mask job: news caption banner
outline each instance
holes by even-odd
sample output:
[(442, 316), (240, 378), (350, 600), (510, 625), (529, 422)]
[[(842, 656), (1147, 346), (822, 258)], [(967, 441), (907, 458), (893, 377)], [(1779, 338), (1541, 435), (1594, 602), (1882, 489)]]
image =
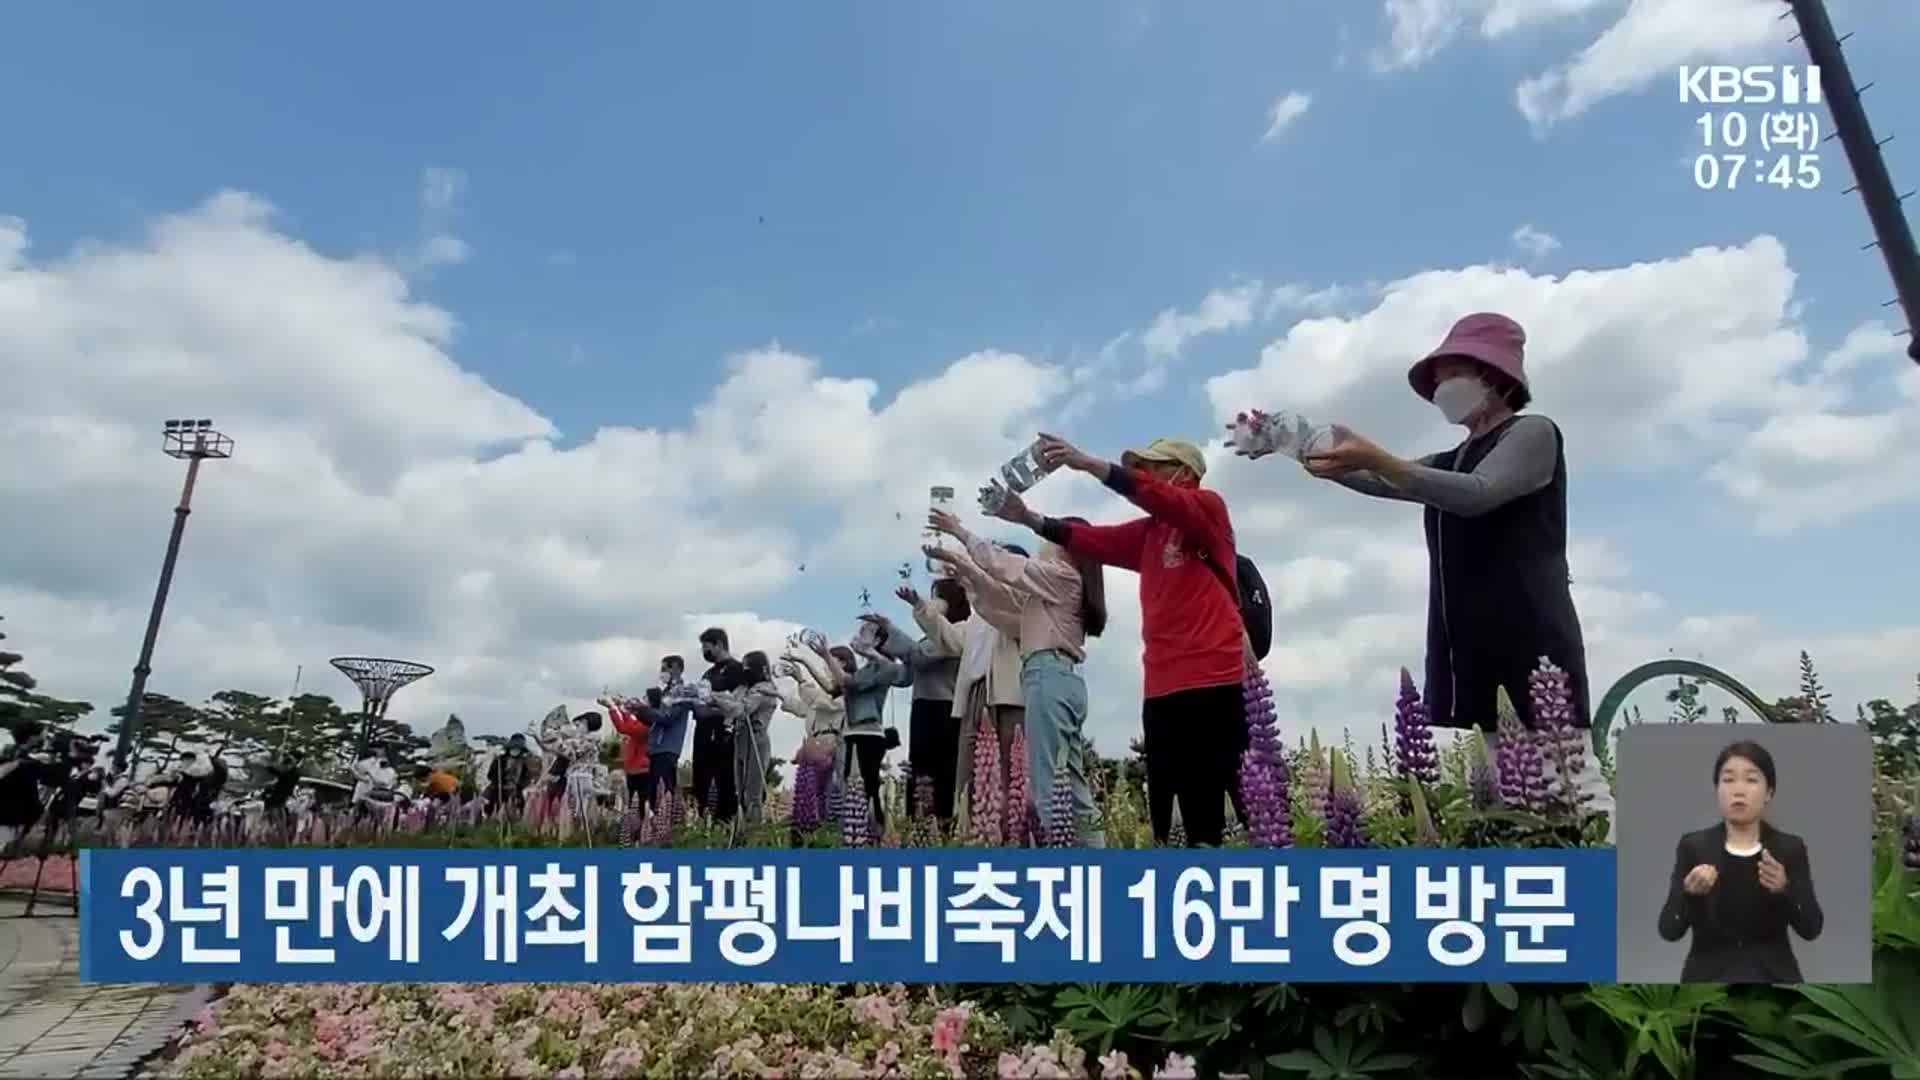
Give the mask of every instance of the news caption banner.
[(91, 850), (82, 853), (81, 978), (88, 982), (764, 982), (1393, 981), (1608, 982), (1615, 974), (1615, 864), (1612, 850), (1016, 850), (996, 849), (711, 851), (659, 849)]
[(1680, 102), (1708, 106), (1694, 121), (1700, 140), (1692, 165), (1694, 183), (1702, 190), (1760, 188), (1811, 190), (1820, 187), (1822, 175), (1818, 149), (1823, 139), (1821, 117), (1822, 89), (1819, 66), (1764, 65), (1756, 66), (1705, 65), (1679, 67)]

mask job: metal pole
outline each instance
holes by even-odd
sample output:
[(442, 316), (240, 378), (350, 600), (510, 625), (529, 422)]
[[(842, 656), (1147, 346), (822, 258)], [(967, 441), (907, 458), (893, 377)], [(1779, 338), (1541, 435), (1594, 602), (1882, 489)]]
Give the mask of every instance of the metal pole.
[(187, 518), (191, 511), (191, 499), (202, 457), (196, 454), (190, 457), (180, 500), (176, 507), (168, 544), (138, 661), (133, 669), (133, 679), (117, 742), (116, 757), (131, 763), (131, 750), (137, 746), (142, 722), (141, 712), (146, 682), (151, 670), (151, 661)]
[(1879, 149), (1823, 0), (1789, 0), (1811, 61), (1819, 68), (1822, 87), (1838, 136), (1844, 148), (1880, 248), (1894, 284), (1898, 301), (1905, 313), (1909, 334), (1908, 356), (1920, 364), (1920, 256), (1887, 167)]

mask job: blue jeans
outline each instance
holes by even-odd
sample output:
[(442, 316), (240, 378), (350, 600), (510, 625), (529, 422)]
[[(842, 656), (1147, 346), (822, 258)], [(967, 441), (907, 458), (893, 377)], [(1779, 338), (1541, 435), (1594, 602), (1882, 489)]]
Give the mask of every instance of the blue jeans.
[(1083, 733), (1089, 705), (1085, 681), (1072, 660), (1063, 653), (1050, 650), (1029, 655), (1024, 661), (1021, 680), (1025, 705), (1030, 793), (1044, 828), (1049, 819), (1056, 776), (1064, 773), (1072, 793), (1075, 810), (1080, 819), (1082, 843), (1090, 847), (1104, 847), (1104, 830), (1092, 797), (1090, 782), (1090, 747)]

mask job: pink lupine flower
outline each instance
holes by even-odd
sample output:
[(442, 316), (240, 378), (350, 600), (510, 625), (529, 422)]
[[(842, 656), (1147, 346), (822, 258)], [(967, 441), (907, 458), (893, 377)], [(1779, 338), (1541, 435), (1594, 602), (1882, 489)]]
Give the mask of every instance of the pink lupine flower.
[(1153, 1076), (1154, 1080), (1197, 1080), (1197, 1064), (1195, 1058), (1177, 1053), (1169, 1053), (1165, 1063), (1154, 1070)]

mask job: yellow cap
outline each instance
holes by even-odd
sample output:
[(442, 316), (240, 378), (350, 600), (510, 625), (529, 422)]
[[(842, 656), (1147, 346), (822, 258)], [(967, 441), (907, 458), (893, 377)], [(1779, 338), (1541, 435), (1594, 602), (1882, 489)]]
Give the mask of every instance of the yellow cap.
[(1172, 438), (1158, 438), (1143, 449), (1125, 451), (1120, 462), (1127, 468), (1135, 468), (1146, 463), (1171, 463), (1181, 465), (1192, 471), (1197, 478), (1204, 477), (1207, 468), (1204, 456), (1197, 446), (1188, 441)]

